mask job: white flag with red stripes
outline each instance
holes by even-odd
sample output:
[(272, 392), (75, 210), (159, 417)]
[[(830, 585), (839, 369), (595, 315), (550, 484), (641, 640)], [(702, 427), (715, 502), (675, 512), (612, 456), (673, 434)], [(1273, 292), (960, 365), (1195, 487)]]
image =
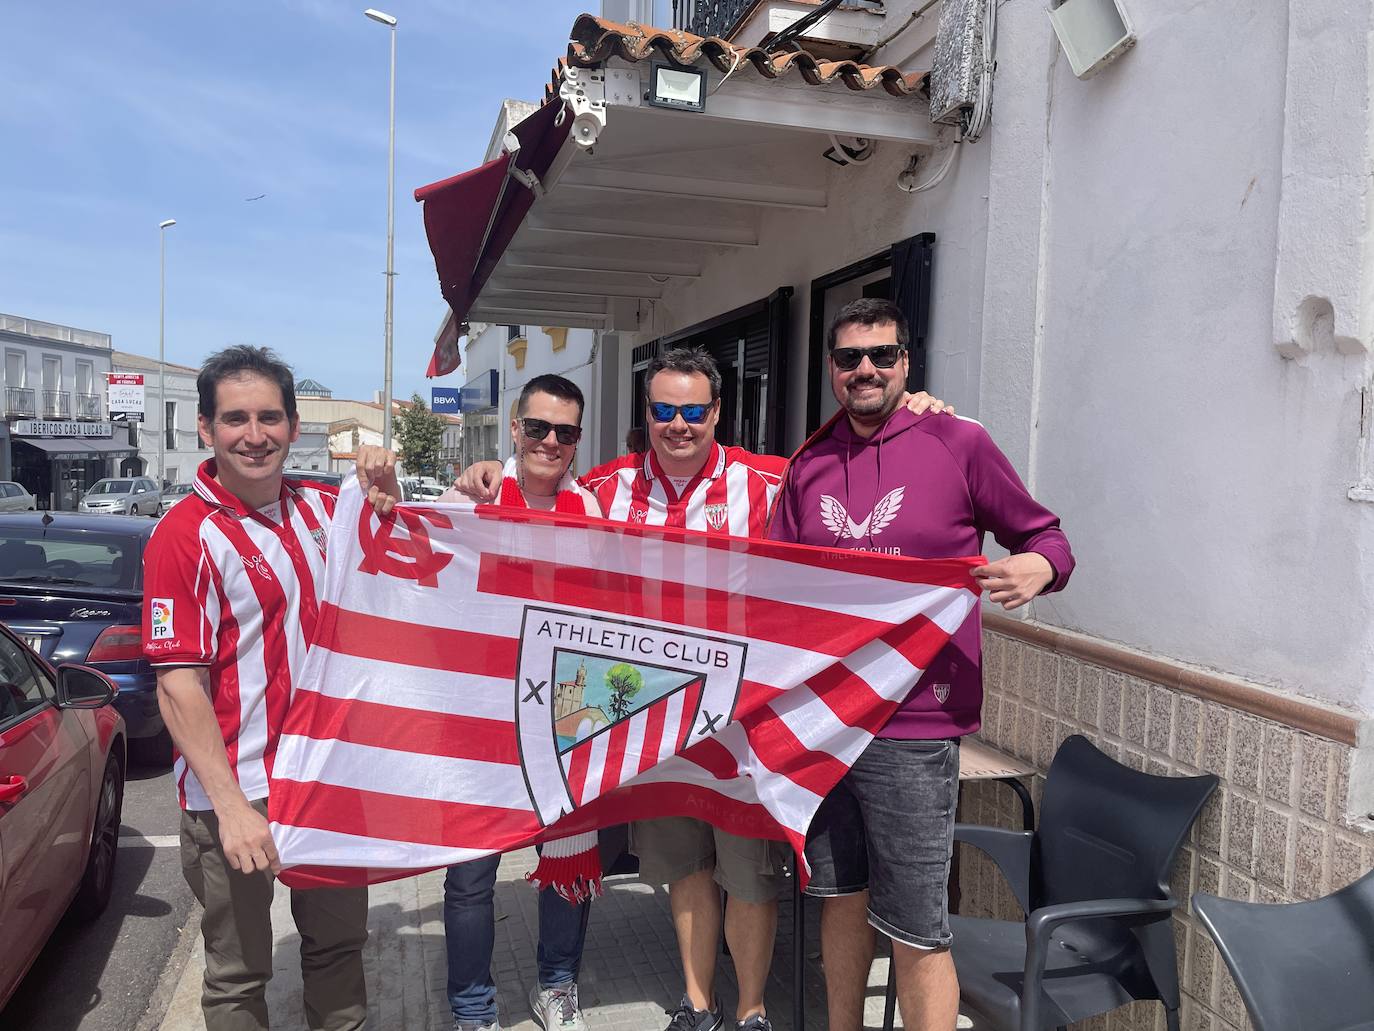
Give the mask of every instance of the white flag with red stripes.
[(342, 492), (331, 534), (318, 632), (299, 680), (271, 768), (270, 819), (288, 883), (359, 883), (442, 866), (634, 819), (674, 815), (696, 816), (737, 834), (786, 841), (799, 851), (815, 809), (978, 602), (970, 572), (982, 559), (917, 560), (612, 523), (559, 514), (466, 505), (402, 507), (381, 519), (351, 485)]

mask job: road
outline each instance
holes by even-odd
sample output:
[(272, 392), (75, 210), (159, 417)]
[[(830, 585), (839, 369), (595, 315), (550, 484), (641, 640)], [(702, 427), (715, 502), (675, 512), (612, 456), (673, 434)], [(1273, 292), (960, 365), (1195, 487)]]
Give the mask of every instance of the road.
[(183, 932), (194, 901), (181, 875), (177, 848), (178, 812), (170, 770), (131, 766), (126, 786), (121, 841), (112, 900), (101, 919), (87, 926), (60, 924), (0, 1018), (0, 1028), (15, 1031), (156, 1031), (175, 979), (162, 980), (171, 958), (182, 964), (188, 951)]

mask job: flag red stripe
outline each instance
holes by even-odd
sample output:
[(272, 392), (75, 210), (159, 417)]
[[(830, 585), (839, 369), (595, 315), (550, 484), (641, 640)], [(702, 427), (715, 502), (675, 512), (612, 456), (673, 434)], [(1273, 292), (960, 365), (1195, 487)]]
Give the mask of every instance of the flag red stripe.
[(341, 699), (311, 691), (300, 691), (288, 714), (282, 733), (301, 735), (320, 740), (336, 739), (359, 745), (401, 750), (407, 753), (515, 765), (520, 763), (519, 749), (509, 722), (395, 706), (355, 699)]
[(337, 653), (388, 663), (402, 662), (411, 665), (514, 681), (516, 673), (519, 647), (519, 639), (446, 628), (418, 625), (340, 608), (327, 602), (321, 609), (321, 630), (316, 645)]
[[(923, 615), (917, 615), (903, 624), (895, 626), (878, 639), (895, 650), (917, 669), (925, 670), (949, 641), (949, 633)], [(980, 608), (974, 604), (969, 618), (980, 619)]]
[(530, 843), (541, 829), (534, 812), (452, 801), (408, 797), (322, 783), (274, 779), (270, 799), (271, 819), (278, 823), (366, 837), (418, 844), (503, 851)]
[(680, 751), (690, 743), (690, 738), (704, 685), (703, 681), (697, 680), (683, 689), (683, 705), (680, 716), (678, 733), (676, 738), (677, 744), (676, 751)]
[(646, 714), (645, 730), (637, 772), (643, 772), (657, 763), (663, 734), (666, 714), (666, 706), (661, 704), (650, 706)]
[(745, 679), (742, 681), (739, 701), (736, 707), (736, 718), (740, 718), (785, 693), (784, 690), (770, 685)]
[(629, 736), (631, 720), (625, 719), (613, 725), (608, 732), (609, 738), (599, 784), (599, 794), (607, 793), (620, 784), (620, 773)]
[(805, 683), (835, 714), (845, 724), (876, 734), (883, 728), (897, 703), (887, 702), (862, 678), (838, 662), (810, 677)]
[(722, 780), (732, 779), (738, 775), (738, 765), (735, 757), (726, 746), (714, 738), (707, 738), (680, 753), (682, 757), (689, 760), (716, 778)]
[(750, 596), (744, 597), (742, 614), (739, 596), (720, 589), (696, 587), (612, 571), (482, 553), (478, 573), (478, 591), (486, 594), (565, 604), (574, 597), (580, 607), (731, 634), (842, 657), (892, 629), (893, 624), (829, 610)]
[(825, 797), (844, 775), (849, 766), (828, 752), (815, 751), (807, 747), (771, 709), (764, 707), (740, 720), (753, 751), (768, 769), (806, 788), (816, 795)]
[(567, 775), (569, 790), (573, 798), (579, 806), (586, 800), (586, 783), (589, 761), (590, 747), (573, 748), (570, 755)]
[(604, 533), (636, 537), (656, 537), (677, 541), (689, 546), (742, 553), (911, 584), (962, 588), (978, 594), (978, 588), (969, 571), (988, 562), (984, 556), (920, 559), (841, 549), (712, 534), (666, 526), (619, 524), (577, 515), (531, 510), (514, 512), (494, 506), (477, 506), (474, 511), (478, 518), (519, 520), (585, 527)]

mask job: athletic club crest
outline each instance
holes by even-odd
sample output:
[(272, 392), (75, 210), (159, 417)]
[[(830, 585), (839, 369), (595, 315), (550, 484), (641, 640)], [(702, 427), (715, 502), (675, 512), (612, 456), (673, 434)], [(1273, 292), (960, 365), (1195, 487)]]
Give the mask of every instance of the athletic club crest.
[(725, 527), (728, 517), (728, 506), (724, 503), (713, 503), (705, 505), (705, 517), (708, 524), (714, 531), (720, 531)]
[(936, 683), (933, 687), (933, 692), (937, 700), (942, 706), (946, 704), (951, 692), (951, 685), (948, 683)]
[(516, 723), (522, 765), (533, 805), (544, 825), (610, 791), (694, 742), (722, 731), (731, 723), (740, 693), (747, 645), (730, 639), (647, 623), (526, 605), (522, 622), (516, 689)]
[(311, 535), (322, 555), (326, 554), (327, 535), (323, 528), (317, 527), (311, 530)]

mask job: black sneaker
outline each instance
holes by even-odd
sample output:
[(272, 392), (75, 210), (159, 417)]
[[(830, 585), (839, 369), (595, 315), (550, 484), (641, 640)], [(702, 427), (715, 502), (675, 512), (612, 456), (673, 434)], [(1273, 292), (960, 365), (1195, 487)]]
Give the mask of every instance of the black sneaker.
[(771, 1023), (766, 1016), (759, 1014), (752, 1014), (744, 1020), (736, 1022), (736, 1027), (737, 1031), (773, 1031)]
[(664, 1031), (718, 1031), (724, 1025), (718, 1002), (715, 1010), (695, 1010), (688, 997), (684, 996), (676, 1009), (665, 1012), (672, 1018)]

